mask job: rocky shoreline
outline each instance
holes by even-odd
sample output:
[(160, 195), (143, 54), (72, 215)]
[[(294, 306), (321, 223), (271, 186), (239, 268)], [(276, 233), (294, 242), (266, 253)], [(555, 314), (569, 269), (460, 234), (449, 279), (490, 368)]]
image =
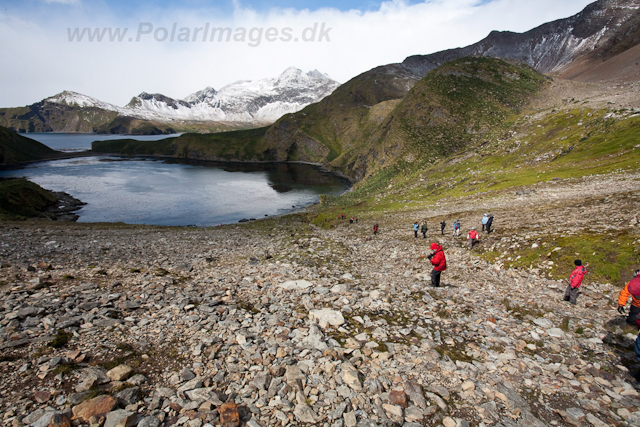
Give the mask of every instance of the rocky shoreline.
[[(323, 231), (296, 215), (244, 224), (202, 229), (116, 225), (27, 222), (1, 223), (0, 316), (0, 408), (4, 425), (38, 427), (80, 425), (96, 427), (134, 426), (285, 426), (290, 425), (353, 426), (632, 426), (640, 424), (640, 397), (631, 374), (637, 369), (630, 346), (636, 332), (627, 329), (612, 303), (619, 289), (615, 284), (586, 281), (576, 307), (563, 302), (564, 281), (547, 278), (543, 264), (529, 269), (504, 269), (501, 260), (489, 263), (466, 250), (466, 241), (430, 230), (427, 240), (414, 239), (409, 227), (413, 218), (463, 217), (463, 227), (490, 205), (496, 215), (496, 230), (489, 239), (481, 235), (481, 245), (507, 246), (535, 238), (535, 231), (571, 232), (589, 227), (598, 233), (638, 227), (631, 220), (640, 183), (635, 173), (570, 182), (551, 182), (531, 192), (465, 200), (463, 213), (454, 200), (410, 212), (390, 213)], [(449, 267), (443, 276), (444, 288), (430, 289), (426, 242), (437, 241), (445, 246)], [(585, 223), (576, 222), (576, 208), (586, 203), (578, 194), (593, 194)], [(369, 223), (380, 222), (381, 234), (372, 237)]]

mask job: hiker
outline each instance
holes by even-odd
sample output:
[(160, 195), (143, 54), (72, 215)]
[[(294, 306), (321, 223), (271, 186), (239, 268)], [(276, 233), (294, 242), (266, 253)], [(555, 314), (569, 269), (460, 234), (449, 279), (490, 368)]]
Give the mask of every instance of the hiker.
[(431, 287), (440, 287), (440, 283), (441, 273), (446, 270), (446, 258), (442, 246), (435, 243), (430, 244), (430, 248), (433, 252), (427, 257), (430, 261), (433, 266), (433, 269), (431, 273)]
[(378, 224), (375, 224), (373, 228), (374, 234), (375, 235), (377, 235), (378, 229)]
[(414, 237), (416, 238), (418, 237), (419, 225), (419, 224), (416, 220), (413, 225)]
[(482, 231), (484, 232), (486, 228), (487, 223), (489, 218), (487, 213), (485, 213), (481, 221), (482, 225)]
[(487, 222), (486, 227), (487, 234), (490, 234), (493, 220), (494, 218), (492, 214), (490, 212), (489, 215)]
[(441, 229), (441, 235), (444, 235), (444, 231), (446, 226), (446, 221), (444, 220), (440, 223)]
[[(635, 341), (634, 350), (636, 356), (636, 360), (640, 363), (640, 333), (639, 333)], [(637, 382), (640, 383), (640, 369), (634, 376)]]
[(626, 319), (626, 323), (635, 326), (640, 326), (638, 320), (638, 316), (640, 313), (640, 270), (635, 270), (633, 279), (626, 284), (619, 294), (618, 307), (617, 311), (621, 314), (625, 314), (625, 307), (630, 295), (632, 300), (628, 315)]
[(353, 225), (354, 219), (354, 217), (351, 217), (349, 221), (351, 225), (352, 223)]
[(455, 221), (453, 227), (453, 236), (459, 236), (460, 232), (460, 221), (459, 219)]
[(575, 306), (578, 294), (578, 290), (581, 284), (586, 273), (586, 268), (582, 264), (581, 260), (574, 260), (575, 268), (569, 278), (569, 283), (566, 289), (564, 297), (564, 301), (568, 301)]
[(358, 223), (358, 218), (355, 218), (355, 222), (357, 226)]
[(475, 227), (472, 227), (468, 234), (467, 238), (469, 242), (469, 249), (472, 250), (475, 243), (477, 242), (478, 238), (478, 234), (475, 230)]
[(426, 220), (423, 220), (423, 223), (420, 230), (423, 235), (423, 238), (427, 239), (426, 238), (426, 234), (428, 230), (428, 228)]

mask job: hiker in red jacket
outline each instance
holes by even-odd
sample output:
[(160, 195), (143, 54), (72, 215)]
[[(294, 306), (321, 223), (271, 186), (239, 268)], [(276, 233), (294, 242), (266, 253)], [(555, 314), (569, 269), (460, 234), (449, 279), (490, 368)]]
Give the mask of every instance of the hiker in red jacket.
[(477, 242), (478, 238), (478, 233), (476, 232), (474, 227), (472, 227), (467, 236), (469, 243), (469, 248), (470, 250), (473, 249), (473, 245)]
[(436, 243), (432, 243), (429, 248), (433, 251), (428, 257), (428, 258), (434, 267), (431, 273), (431, 287), (440, 287), (440, 281), (441, 273), (446, 270), (446, 259), (443, 250), (442, 246)]
[(633, 279), (626, 284), (619, 294), (618, 307), (617, 311), (621, 314), (625, 314), (625, 306), (628, 300), (630, 296), (632, 300), (628, 315), (625, 322), (634, 326), (640, 326), (640, 319), (637, 318), (640, 313), (640, 270), (635, 270)]
[(574, 260), (575, 268), (569, 278), (569, 283), (566, 289), (564, 297), (564, 301), (570, 301), (571, 304), (576, 305), (576, 302), (578, 294), (578, 290), (581, 284), (586, 273), (586, 268), (582, 264), (581, 260)]

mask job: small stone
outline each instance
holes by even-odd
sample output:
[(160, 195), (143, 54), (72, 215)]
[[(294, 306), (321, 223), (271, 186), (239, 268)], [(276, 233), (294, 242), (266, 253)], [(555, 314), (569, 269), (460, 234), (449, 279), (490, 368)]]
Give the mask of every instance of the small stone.
[(135, 424), (137, 413), (125, 410), (116, 410), (107, 414), (105, 422), (103, 427), (131, 427)]
[(351, 388), (356, 391), (362, 391), (362, 383), (359, 377), (360, 373), (358, 371), (354, 366), (349, 363), (344, 363), (342, 366), (342, 378), (345, 383)]
[(52, 417), (48, 427), (70, 427), (71, 423), (71, 421), (69, 418), (68, 414), (64, 413), (55, 413)]
[(34, 400), (39, 403), (44, 403), (48, 401), (51, 397), (51, 393), (44, 391), (36, 391), (33, 396)]
[(313, 424), (317, 423), (317, 416), (315, 413), (307, 404), (301, 403), (296, 406), (293, 412), (297, 420), (304, 423)]
[(240, 424), (240, 417), (236, 403), (232, 402), (225, 402), (218, 410), (222, 427), (238, 427)]
[(445, 427), (456, 427), (456, 421), (450, 417), (445, 417), (442, 422), (442, 423), (444, 426)]
[(107, 372), (107, 376), (113, 381), (123, 381), (127, 379), (131, 374), (134, 370), (132, 368), (126, 365), (119, 365), (112, 369)]
[(346, 427), (356, 427), (357, 423), (357, 421), (356, 416), (354, 411), (350, 411), (343, 414), (344, 423)]
[(340, 311), (333, 310), (327, 308), (323, 309), (311, 310), (309, 313), (309, 317), (312, 321), (317, 320), (318, 324), (321, 328), (326, 329), (329, 325), (334, 326), (340, 326), (345, 323), (345, 319)]
[(91, 416), (101, 417), (112, 411), (116, 407), (117, 399), (108, 395), (102, 395), (75, 406), (72, 410), (73, 415), (72, 420), (77, 420), (81, 422), (87, 422)]
[(389, 400), (391, 404), (401, 406), (402, 408), (406, 408), (408, 407), (407, 396), (405, 392), (404, 391), (392, 390), (389, 394)]

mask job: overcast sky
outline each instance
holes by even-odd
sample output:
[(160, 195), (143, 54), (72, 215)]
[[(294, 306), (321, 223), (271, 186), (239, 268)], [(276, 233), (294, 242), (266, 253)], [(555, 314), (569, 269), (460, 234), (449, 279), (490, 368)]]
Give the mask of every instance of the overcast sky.
[[(250, 80), (276, 76), (291, 65), (306, 71), (317, 69), (342, 83), (375, 66), (402, 61), (405, 57), (468, 45), (480, 40), (492, 30), (526, 31), (548, 21), (568, 17), (582, 10), (591, 0), (434, 0), (430, 1), (318, 0), (304, 2), (289, 0), (186, 1), (86, 0), (0, 0), (0, 53), (3, 65), (0, 69), (0, 108), (27, 105), (65, 90), (74, 91), (122, 106), (140, 92), (159, 93), (179, 99), (208, 86), (218, 89), (237, 80)], [(104, 33), (103, 41), (89, 41), (85, 28)]]

